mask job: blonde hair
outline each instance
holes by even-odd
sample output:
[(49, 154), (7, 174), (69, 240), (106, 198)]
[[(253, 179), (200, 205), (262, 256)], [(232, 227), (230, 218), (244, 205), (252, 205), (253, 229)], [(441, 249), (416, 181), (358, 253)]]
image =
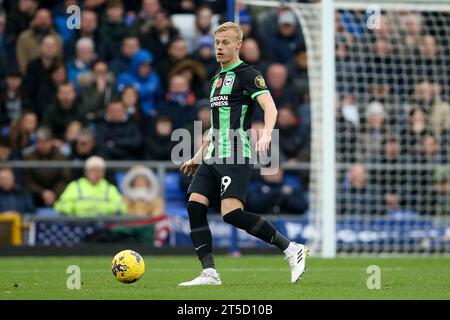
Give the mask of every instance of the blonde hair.
[(242, 41), (243, 37), (243, 32), (239, 25), (236, 24), (232, 22), (228, 21), (218, 26), (214, 33), (214, 35), (215, 35), (220, 32), (223, 32), (228, 30), (232, 30), (235, 32), (237, 39), (238, 40)]

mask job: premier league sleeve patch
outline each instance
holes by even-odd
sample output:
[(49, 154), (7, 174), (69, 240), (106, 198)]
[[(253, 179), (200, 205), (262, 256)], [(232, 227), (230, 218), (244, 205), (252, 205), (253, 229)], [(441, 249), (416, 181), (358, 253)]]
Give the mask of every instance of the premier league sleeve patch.
[(267, 88), (266, 85), (264, 78), (260, 75), (257, 75), (255, 79), (255, 83), (256, 87), (263, 89), (266, 89)]

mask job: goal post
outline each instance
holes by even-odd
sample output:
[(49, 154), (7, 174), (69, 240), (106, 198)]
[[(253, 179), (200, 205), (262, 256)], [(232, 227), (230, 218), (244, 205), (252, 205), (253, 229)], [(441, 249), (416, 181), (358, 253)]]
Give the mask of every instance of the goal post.
[(450, 28), (450, 3), (445, 0), (324, 0), (312, 3), (285, 1), (241, 0), (247, 7), (286, 8), (294, 12), (298, 18), (306, 44), (310, 98), (311, 126), (310, 203), (309, 223), (316, 230), (308, 240), (313, 253), (331, 259), (338, 253), (353, 254), (378, 253), (398, 254), (403, 253), (450, 253)]
[(334, 0), (323, 0), (323, 4), (307, 4), (283, 1), (244, 0), (243, 3), (252, 6), (259, 6), (276, 8), (282, 6), (289, 8), (295, 13), (303, 29), (309, 56), (314, 56), (314, 59), (308, 59), (309, 77), (315, 85), (310, 88), (311, 102), (311, 109), (313, 124), (321, 124), (312, 126), (312, 151), (320, 145), (323, 152), (312, 152), (311, 159), (311, 206), (311, 211), (316, 213), (310, 217), (311, 222), (319, 231), (318, 237), (311, 238), (309, 244), (312, 254), (320, 253), (323, 258), (334, 258), (336, 254), (336, 217), (335, 202), (336, 194), (335, 174), (336, 170), (335, 155), (335, 141), (334, 137), (335, 119), (334, 107), (336, 98), (335, 91), (334, 38)]

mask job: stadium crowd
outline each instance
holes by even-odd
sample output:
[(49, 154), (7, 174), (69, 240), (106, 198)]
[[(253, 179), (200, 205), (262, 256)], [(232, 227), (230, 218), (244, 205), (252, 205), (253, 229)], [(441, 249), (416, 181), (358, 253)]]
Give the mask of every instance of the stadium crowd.
[[(165, 213), (165, 199), (161, 198), (159, 183), (151, 169), (133, 167), (120, 182), (117, 172), (109, 173), (103, 160), (152, 160), (169, 161), (174, 142), (170, 139), (173, 130), (184, 127), (193, 133), (193, 120), (202, 121), (203, 132), (209, 128), (209, 80), (219, 68), (214, 56), (214, 28), (226, 18), (226, 2), (218, 0), (161, 1), (157, 0), (85, 0), (45, 1), (29, 0), (3, 1), (0, 16), (0, 163), (15, 160), (63, 160), (86, 161), (85, 169), (11, 169), (4, 165), (0, 171), (0, 211), (34, 212), (36, 208), (52, 208), (63, 214), (82, 215), (88, 211), (115, 214), (121, 212), (141, 216), (157, 216)], [(365, 15), (352, 11), (342, 11), (336, 14), (337, 129), (336, 140), (337, 161), (347, 165), (338, 179), (338, 213), (349, 214), (385, 213), (391, 210), (418, 210), (423, 214), (448, 213), (450, 194), (450, 173), (438, 165), (447, 163), (450, 126), (449, 90), (450, 86), (449, 36), (444, 33), (430, 33), (433, 17), (419, 14), (381, 15), (382, 28), (369, 31), (365, 26)], [(311, 122), (307, 58), (305, 40), (297, 19), (291, 11), (281, 8), (252, 11), (238, 1), (239, 19), (244, 35), (240, 59), (257, 67), (263, 74), (279, 111), (277, 124), (280, 134), (281, 162), (304, 163), (310, 162)], [(248, 201), (249, 210), (261, 213), (305, 213), (308, 208), (308, 173), (295, 174), (281, 170), (277, 175), (266, 177), (255, 176)], [(79, 29), (68, 29), (66, 8), (78, 4), (81, 8)], [(85, 192), (100, 197), (98, 202), (81, 204)], [(263, 119), (261, 109), (256, 114), (253, 126), (259, 128)], [(181, 176), (180, 188), (185, 191), (189, 182)], [(110, 200), (111, 207), (99, 210), (97, 206)], [(410, 171), (405, 164), (416, 165)]]
[[(2, 87), (0, 101), (0, 161), (23, 160), (54, 161), (86, 161), (85, 168), (39, 168), (13, 169), (2, 166), (2, 174), (9, 177), (0, 187), (1, 211), (35, 212), (35, 208), (52, 208), (61, 214), (81, 216), (98, 213), (107, 214), (125, 213), (142, 216), (157, 216), (165, 213), (164, 200), (160, 195), (160, 185), (150, 169), (132, 167), (126, 174), (106, 169), (104, 160), (151, 160), (170, 161), (172, 147), (171, 134), (175, 129), (184, 128), (193, 133), (193, 120), (201, 120), (203, 132), (209, 128), (209, 81), (219, 68), (214, 55), (214, 28), (226, 19), (226, 2), (213, 0), (195, 1), (161, 1), (157, 0), (125, 1), (118, 0), (52, 1), (20, 0), (2, 2), (3, 10), (0, 14), (0, 82)], [(258, 18), (242, 4), (238, 4), (240, 23), (244, 32), (241, 57), (245, 62), (255, 65), (264, 75), (280, 112), (278, 123), (283, 161), (302, 162), (309, 161), (308, 82), (304, 39), (295, 15), (287, 10), (272, 10)], [(252, 196), (247, 205), (262, 213), (278, 212), (302, 214), (307, 209), (306, 192), (308, 182), (295, 174), (281, 172), (276, 176), (264, 179), (255, 174)], [(81, 7), (79, 29), (68, 28), (68, 24), (77, 22), (65, 12), (72, 4)], [(185, 191), (189, 181), (182, 176), (179, 188)], [(262, 123), (262, 110), (255, 117), (255, 128)]]

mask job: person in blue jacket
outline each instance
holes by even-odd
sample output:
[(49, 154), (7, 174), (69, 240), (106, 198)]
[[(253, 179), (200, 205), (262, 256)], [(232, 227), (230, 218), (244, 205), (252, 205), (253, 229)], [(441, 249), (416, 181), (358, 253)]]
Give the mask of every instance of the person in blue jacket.
[(159, 76), (153, 69), (153, 56), (148, 50), (140, 49), (133, 57), (128, 71), (120, 75), (117, 82), (117, 89), (120, 93), (125, 87), (130, 85), (136, 88), (139, 96), (139, 101), (144, 115), (148, 117), (153, 117), (155, 114), (162, 97), (162, 88)]

